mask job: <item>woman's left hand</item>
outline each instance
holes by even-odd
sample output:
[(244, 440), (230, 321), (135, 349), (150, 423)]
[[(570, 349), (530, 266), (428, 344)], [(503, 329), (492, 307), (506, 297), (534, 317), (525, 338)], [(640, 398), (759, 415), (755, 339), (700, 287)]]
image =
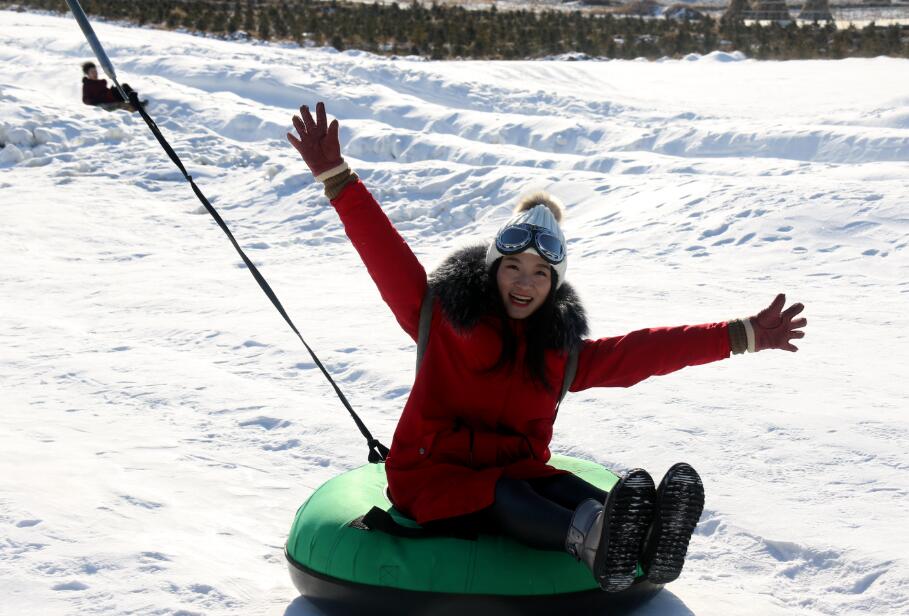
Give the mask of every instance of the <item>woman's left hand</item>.
[(334, 119), (328, 124), (324, 103), (318, 102), (316, 108), (316, 119), (314, 120), (310, 112), (309, 107), (305, 105), (300, 108), (300, 116), (293, 116), (292, 121), (299, 138), (287, 132), (287, 138), (304, 160), (314, 176), (318, 176), (323, 173), (339, 166), (344, 162), (341, 152), (339, 137), (339, 127), (338, 120)]
[(807, 320), (803, 318), (793, 319), (804, 310), (804, 304), (796, 303), (783, 310), (786, 300), (785, 294), (779, 294), (768, 307), (749, 319), (754, 331), (755, 341), (755, 351), (770, 349), (777, 349), (795, 352), (799, 349), (792, 344), (790, 340), (803, 338), (805, 334), (801, 329), (807, 325)]

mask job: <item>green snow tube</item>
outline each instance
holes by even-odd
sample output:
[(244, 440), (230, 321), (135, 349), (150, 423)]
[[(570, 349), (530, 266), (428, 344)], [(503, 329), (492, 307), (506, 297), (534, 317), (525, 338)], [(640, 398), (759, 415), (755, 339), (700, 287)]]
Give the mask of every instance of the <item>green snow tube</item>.
[[(387, 499), (384, 467), (380, 464), (368, 464), (327, 481), (298, 509), (285, 549), (292, 580), (300, 592), (329, 614), (410, 615), (440, 616), (445, 615), (498, 616), (575, 613), (605, 616), (647, 601), (662, 588), (639, 577), (632, 587), (617, 594), (600, 591), (588, 569), (565, 553), (532, 549), (503, 536), (481, 534), (474, 540), (438, 536), (407, 538), (364, 528), (359, 520), (375, 506), (387, 511), (401, 527), (420, 528), (394, 509)], [(619, 480), (614, 474), (594, 463), (564, 456), (552, 456), (551, 465), (570, 471), (607, 491)]]

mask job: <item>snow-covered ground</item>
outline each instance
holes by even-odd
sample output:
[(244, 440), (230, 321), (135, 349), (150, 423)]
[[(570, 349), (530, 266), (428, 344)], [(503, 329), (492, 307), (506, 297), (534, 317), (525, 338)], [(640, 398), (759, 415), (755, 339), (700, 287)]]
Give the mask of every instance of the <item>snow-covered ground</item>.
[[(768, 352), (686, 370), (623, 390), (598, 390), (568, 397), (559, 418), (553, 449), (622, 470), (641, 465), (657, 476), (682, 458), (702, 470), (709, 496), (684, 575), (640, 613), (647, 615), (726, 614), (909, 614), (909, 454), (906, 371), (909, 362), (909, 61), (888, 59), (771, 63), (718, 55), (666, 62), (425, 62), (383, 59), (360, 53), (224, 42), (179, 34), (95, 24), (122, 78), (151, 99), (151, 112), (375, 433), (388, 442), (411, 383), (414, 348), (382, 303), (325, 198), (283, 136), (295, 107), (322, 99), (341, 121), (345, 153), (428, 268), (468, 238), (489, 238), (518, 194), (533, 186), (551, 189), (568, 203), (569, 277), (584, 297), (597, 337), (642, 327), (718, 320), (754, 314), (782, 290), (807, 305), (808, 334), (799, 353)], [(82, 106), (79, 64), (92, 56), (73, 19), (0, 11), (0, 271), (0, 611), (4, 614), (318, 614), (289, 583), (281, 548), (296, 509), (322, 481), (365, 462), (366, 447), (331, 390), (137, 116)]]

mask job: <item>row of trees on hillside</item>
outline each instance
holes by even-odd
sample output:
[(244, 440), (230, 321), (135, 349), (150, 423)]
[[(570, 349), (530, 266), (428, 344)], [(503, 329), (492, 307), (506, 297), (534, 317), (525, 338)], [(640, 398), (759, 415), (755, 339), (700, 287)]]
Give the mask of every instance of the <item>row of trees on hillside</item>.
[[(695, 21), (624, 17), (575, 11), (546, 11), (474, 9), (451, 5), (393, 4), (368, 4), (305, 0), (141, 0), (82, 0), (83, 7), (92, 15), (170, 29), (179, 28), (221, 36), (250, 37), (266, 40), (292, 40), (304, 45), (330, 45), (340, 50), (354, 48), (382, 54), (417, 55), (433, 58), (516, 59), (536, 58), (572, 52), (612, 58), (655, 58), (723, 50), (740, 50), (750, 57), (762, 59), (797, 59), (887, 55), (909, 57), (909, 27), (896, 26), (837, 29), (833, 24), (766, 24), (706, 18)], [(29, 0), (13, 2), (0, 1), (0, 5), (67, 11), (64, 0)]]

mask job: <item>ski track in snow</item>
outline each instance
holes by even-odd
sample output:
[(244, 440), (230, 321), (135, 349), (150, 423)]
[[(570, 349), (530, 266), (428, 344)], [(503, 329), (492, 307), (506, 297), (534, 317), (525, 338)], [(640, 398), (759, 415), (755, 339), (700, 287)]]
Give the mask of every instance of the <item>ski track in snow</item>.
[[(702, 470), (708, 502), (683, 575), (639, 614), (909, 614), (909, 538), (905, 532), (909, 425), (902, 408), (906, 398), (909, 207), (909, 61), (882, 58), (833, 62), (756, 62), (718, 53), (688, 62), (429, 62), (381, 59), (362, 52), (237, 43), (98, 23), (96, 27), (121, 77), (151, 99), (150, 112), (375, 434), (389, 441), (412, 378), (413, 347), (388, 313), (319, 189), (283, 137), (296, 106), (323, 100), (341, 121), (345, 154), (428, 268), (465, 240), (490, 236), (517, 195), (530, 187), (548, 188), (567, 201), (572, 281), (585, 299), (595, 335), (615, 335), (641, 327), (718, 320), (755, 313), (781, 289), (807, 305), (808, 335), (799, 354), (761, 353), (648, 381), (632, 389), (581, 392), (566, 400), (552, 448), (621, 470), (643, 465), (656, 476), (682, 458)], [(0, 11), (0, 248), (4, 265), (0, 280), (0, 591), (9, 614), (318, 614), (290, 585), (281, 548), (295, 510), (322, 481), (365, 462), (365, 446), (313, 363), (274, 311), (138, 117), (81, 106), (78, 65), (91, 55), (73, 19)]]

